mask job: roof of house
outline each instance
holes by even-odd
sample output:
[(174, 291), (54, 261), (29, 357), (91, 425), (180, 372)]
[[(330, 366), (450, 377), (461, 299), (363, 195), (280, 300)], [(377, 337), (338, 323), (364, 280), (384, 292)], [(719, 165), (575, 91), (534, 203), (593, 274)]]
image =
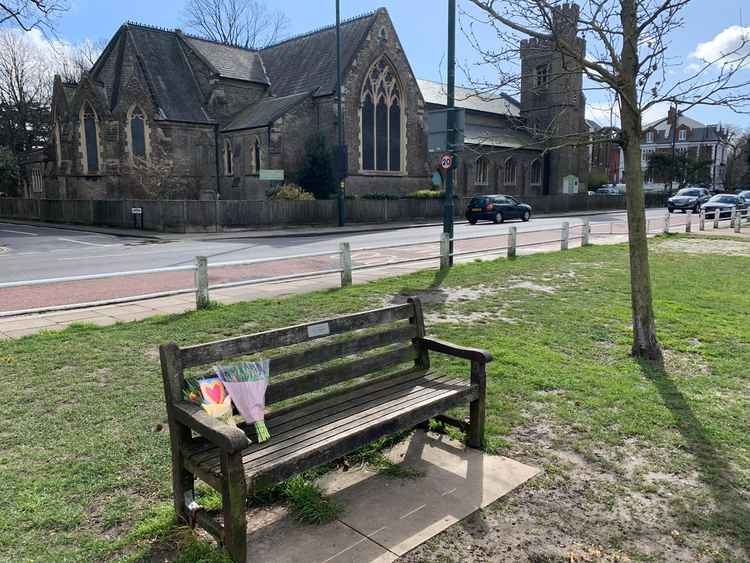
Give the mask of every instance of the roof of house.
[[(335, 26), (330, 26), (309, 33), (290, 38), (262, 49), (260, 54), (271, 84), (271, 90), (274, 96), (285, 96), (296, 93), (314, 91), (316, 96), (334, 93), (336, 85), (336, 33)], [(342, 69), (347, 68), (370, 29), (376, 18), (379, 10), (342, 22), (341, 32)]]
[(265, 84), (269, 83), (260, 56), (257, 51), (221, 43), (189, 35), (183, 35), (186, 43), (201, 55), (215, 70), (221, 76), (226, 78), (250, 81)]
[[(644, 125), (643, 130), (651, 129), (660, 130), (671, 130), (671, 125), (667, 123), (668, 119), (668, 116)], [(690, 128), (694, 129), (706, 127), (706, 125), (683, 114), (678, 115), (678, 125), (685, 125)]]
[(232, 119), (222, 130), (227, 131), (265, 127), (286, 113), (294, 107), (310, 96), (311, 92), (303, 93), (282, 97), (270, 97), (262, 99), (258, 102), (244, 109), (237, 114)]
[[(709, 125), (692, 128), (681, 119), (678, 123), (678, 130), (682, 125), (688, 125), (687, 134), (685, 139), (681, 140), (677, 136), (675, 140), (677, 144), (684, 143), (694, 143), (717, 142), (726, 141), (726, 131), (722, 129), (719, 125)], [(657, 129), (653, 130), (654, 134), (652, 142), (648, 140), (648, 136), (646, 136), (642, 144), (645, 145), (658, 144), (671, 144), (673, 140), (673, 132), (671, 127), (667, 129)], [(644, 129), (648, 134), (648, 129)]]
[[(476, 90), (459, 87), (455, 87), (455, 106), (469, 110), (501, 115), (520, 116), (520, 102), (505, 94), (493, 95), (483, 93)], [(421, 79), (417, 81), (423, 97), (426, 103), (441, 106), (447, 106), (447, 88), (445, 84), (428, 80)]]
[(471, 144), (498, 147), (517, 149), (542, 150), (538, 142), (534, 140), (532, 136), (524, 131), (510, 128), (498, 127), (474, 124), (465, 124), (464, 140), (465, 144)]

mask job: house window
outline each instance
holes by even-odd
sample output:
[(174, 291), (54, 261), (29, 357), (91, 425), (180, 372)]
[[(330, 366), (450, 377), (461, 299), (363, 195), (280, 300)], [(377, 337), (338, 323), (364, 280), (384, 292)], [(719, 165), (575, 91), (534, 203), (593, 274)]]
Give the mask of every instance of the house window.
[(480, 185), (487, 185), (488, 181), (488, 161), (486, 157), (479, 157), (475, 163), (475, 184)]
[(145, 159), (146, 155), (145, 124), (145, 114), (137, 107), (133, 109), (130, 119), (131, 148), (133, 156)]
[(233, 155), (231, 143), (228, 139), (225, 143), (224, 151), (225, 171), (225, 176), (233, 176)]
[(385, 58), (382, 58), (372, 66), (364, 83), (361, 98), (361, 129), (362, 139), (361, 148), (362, 152), (361, 157), (362, 169), (368, 171), (382, 171), (401, 172), (403, 167), (403, 125), (404, 115), (401, 88), (396, 72)]
[(513, 158), (509, 158), (505, 161), (504, 170), (504, 185), (516, 185), (516, 163)]
[(541, 162), (538, 158), (531, 162), (530, 173), (530, 185), (540, 185), (542, 177), (542, 167)]
[(682, 142), (686, 141), (686, 128), (685, 130), (684, 128), (679, 130), (678, 135), (679, 141)]
[(261, 147), (260, 140), (256, 137), (253, 142), (250, 148), (250, 168), (249, 173), (252, 175), (258, 175), (260, 171), (261, 167)]
[(93, 173), (98, 172), (99, 168), (98, 139), (98, 119), (96, 114), (90, 104), (86, 103), (82, 106), (81, 113), (81, 129), (83, 156), (83, 167), (85, 173)]
[(535, 79), (536, 87), (542, 87), (548, 84), (549, 78), (549, 65), (545, 64), (543, 65), (538, 65), (535, 70)]
[(654, 136), (653, 131), (648, 131), (646, 134), (646, 142), (649, 143), (653, 143)]

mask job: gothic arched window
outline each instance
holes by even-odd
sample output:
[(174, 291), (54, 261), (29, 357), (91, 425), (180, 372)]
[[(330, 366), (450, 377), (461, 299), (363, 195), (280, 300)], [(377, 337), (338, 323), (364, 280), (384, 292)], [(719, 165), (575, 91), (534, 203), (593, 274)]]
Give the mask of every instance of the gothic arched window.
[(363, 170), (400, 172), (403, 167), (403, 137), (404, 103), (401, 86), (397, 74), (384, 56), (372, 66), (364, 82), (361, 97), (361, 131), (362, 135), (361, 160)]
[(55, 117), (53, 129), (53, 139), (55, 150), (56, 163), (58, 167), (61, 166), (62, 159), (61, 140), (61, 133), (60, 124), (56, 115)]
[(225, 171), (225, 176), (233, 176), (233, 161), (232, 146), (230, 140), (226, 140), (224, 149)]
[(482, 156), (476, 160), (475, 165), (475, 184), (480, 185), (487, 185), (488, 181), (488, 161), (486, 157)]
[(130, 119), (130, 123), (131, 149), (133, 156), (146, 159), (145, 119), (145, 116), (141, 109), (136, 106), (132, 111)]
[(504, 166), (504, 185), (516, 185), (516, 164), (515, 160), (511, 157), (506, 160)]
[(96, 113), (90, 104), (86, 103), (82, 108), (82, 129), (84, 156), (84, 166), (86, 173), (98, 172), (99, 168), (98, 137), (98, 119)]
[(531, 162), (530, 173), (530, 185), (537, 185), (541, 184), (542, 174), (542, 169), (541, 162), (538, 158)]

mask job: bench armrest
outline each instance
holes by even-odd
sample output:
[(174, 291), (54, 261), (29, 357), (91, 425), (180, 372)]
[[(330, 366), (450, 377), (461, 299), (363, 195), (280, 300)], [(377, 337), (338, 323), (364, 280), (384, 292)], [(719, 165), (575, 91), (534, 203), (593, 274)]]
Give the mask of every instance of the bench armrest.
[(188, 401), (180, 401), (172, 405), (173, 412), (176, 420), (203, 436), (216, 446), (229, 453), (235, 453), (247, 447), (251, 442), (241, 429), (225, 423), (211, 416), (201, 407)]
[(417, 345), (432, 351), (449, 355), (469, 360), (483, 364), (491, 362), (493, 358), (489, 351), (455, 345), (455, 344), (437, 339), (426, 337), (416, 337), (415, 341)]

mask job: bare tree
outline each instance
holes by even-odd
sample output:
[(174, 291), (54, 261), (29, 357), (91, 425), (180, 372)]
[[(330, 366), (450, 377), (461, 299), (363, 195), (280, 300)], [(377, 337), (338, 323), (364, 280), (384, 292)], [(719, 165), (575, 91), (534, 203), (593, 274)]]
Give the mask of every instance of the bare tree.
[(260, 0), (187, 0), (185, 8), (185, 23), (189, 29), (210, 39), (247, 48), (258, 49), (275, 42), (280, 38), (288, 26), (288, 19), (284, 13), (278, 10), (271, 10)]
[(28, 31), (34, 28), (44, 28), (51, 29), (54, 16), (58, 13), (67, 9), (67, 3), (63, 0), (0, 0), (0, 26), (9, 23), (13, 23), (22, 29)]
[[(692, 0), (581, 0), (578, 10), (562, 10), (564, 2), (557, 0), (468, 0), (480, 11), (471, 25), (478, 22), (491, 26), (499, 39), (498, 46), (489, 49), (479, 41), (474, 42), (485, 62), (497, 66), (500, 85), (513, 83), (513, 71), (508, 69), (513, 53), (505, 45), (517, 46), (522, 38), (532, 38), (555, 50), (564, 60), (563, 66), (572, 72), (581, 71), (595, 87), (611, 94), (616, 101), (621, 127), (613, 140), (623, 147), (624, 156), (629, 244), (633, 339), (632, 352), (634, 356), (661, 362), (662, 352), (656, 334), (649, 265), (641, 158), (642, 117), (645, 110), (665, 102), (679, 104), (684, 112), (697, 105), (724, 106), (739, 112), (750, 110), (750, 76), (741, 73), (750, 61), (750, 37), (741, 37), (732, 47), (701, 62), (688, 74), (681, 73), (679, 79), (671, 79), (670, 70), (685, 63), (669, 56), (670, 37), (682, 28), (684, 12)], [(579, 39), (560, 32), (560, 16), (573, 19), (568, 24), (575, 25), (586, 40), (588, 52), (580, 49)]]
[(56, 73), (60, 75), (63, 82), (78, 82), (83, 72), (89, 72), (107, 44), (102, 40), (94, 41), (86, 39), (78, 44), (71, 44), (59, 42), (54, 42), (50, 45), (53, 55)]
[(44, 144), (49, 132), (49, 109), (51, 94), (50, 68), (47, 60), (25, 32), (15, 29), (2, 29), (0, 33), (0, 144), (9, 147), (13, 152), (18, 153), (38, 148)]

